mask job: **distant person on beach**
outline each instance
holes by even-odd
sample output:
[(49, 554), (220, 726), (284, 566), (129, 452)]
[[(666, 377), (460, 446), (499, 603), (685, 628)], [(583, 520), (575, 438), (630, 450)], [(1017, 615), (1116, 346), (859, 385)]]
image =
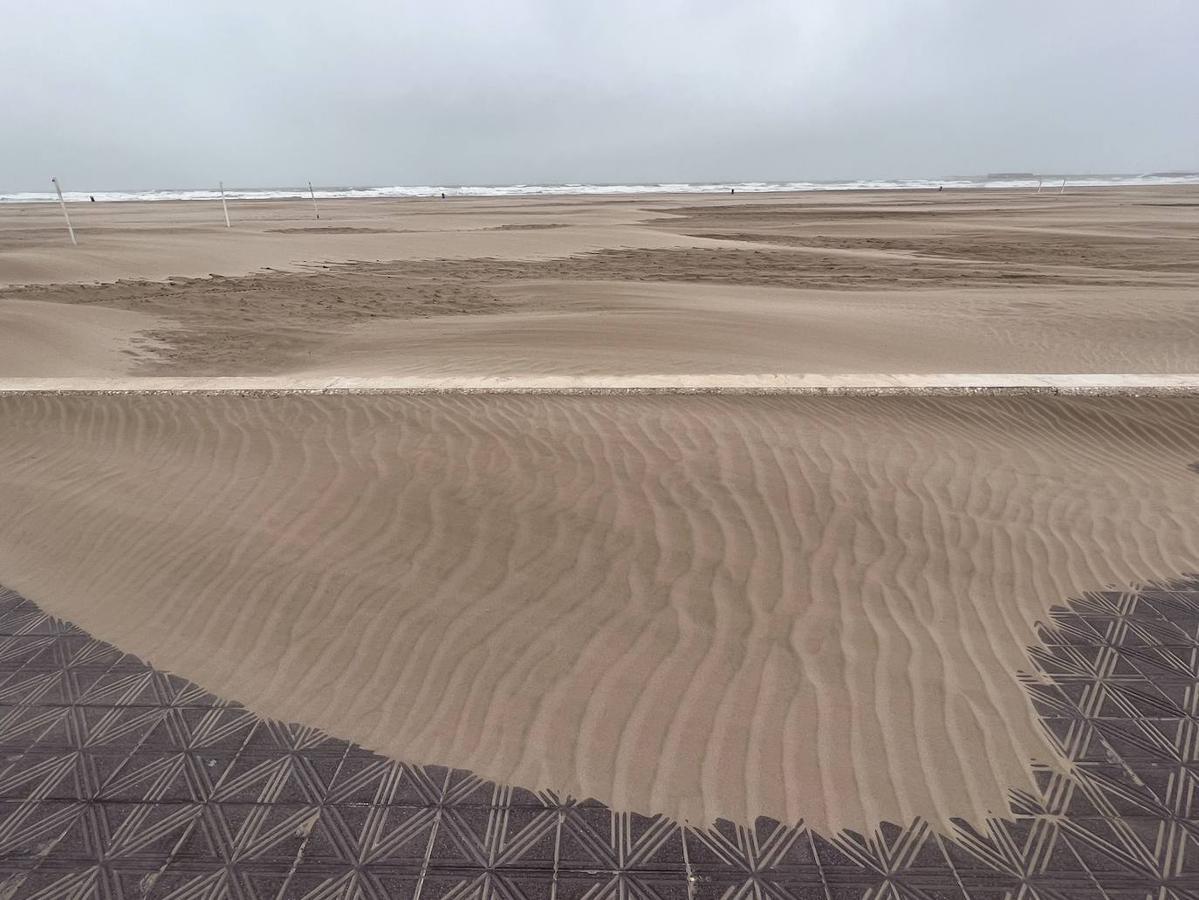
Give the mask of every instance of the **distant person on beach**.
[(90, 202), (96, 202), (94, 196), (90, 195), (89, 194), (89, 198)]
[(446, 195), (443, 191), (441, 194), (441, 199), (446, 199)]
[(733, 188), (730, 189), (730, 194), (735, 194), (735, 189)]
[(938, 192), (944, 191), (943, 190), (943, 185), (939, 185), (938, 188)]

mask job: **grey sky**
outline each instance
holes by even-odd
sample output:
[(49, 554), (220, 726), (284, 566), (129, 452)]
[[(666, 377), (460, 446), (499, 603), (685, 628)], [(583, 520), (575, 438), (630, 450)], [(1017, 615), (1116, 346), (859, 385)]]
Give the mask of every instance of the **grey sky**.
[(1194, 0), (741, 0), (445, 0), (441, 2), (153, 0), (0, 0), (0, 190), (45, 190), (53, 173), (78, 190), (207, 186), (219, 178), (238, 186), (424, 184), (595, 181), (795, 180), (852, 177), (916, 177), (996, 171), (1137, 172), (1199, 167), (1199, 3)]

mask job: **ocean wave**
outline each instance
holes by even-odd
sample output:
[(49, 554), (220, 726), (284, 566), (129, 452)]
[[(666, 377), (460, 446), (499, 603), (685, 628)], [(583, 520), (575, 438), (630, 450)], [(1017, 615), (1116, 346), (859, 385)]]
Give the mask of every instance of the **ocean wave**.
[[(358, 198), (411, 198), (448, 196), (476, 197), (603, 195), (671, 193), (676, 194), (726, 193), (732, 190), (743, 193), (799, 192), (853, 190), (905, 190), (938, 188), (1035, 188), (1043, 184), (1046, 189), (1060, 186), (1063, 181), (1070, 187), (1103, 187), (1153, 185), (1199, 185), (1199, 173), (1044, 175), (1020, 173), (1011, 175), (957, 176), (941, 179), (873, 179), (830, 181), (599, 184), (594, 183), (481, 185), (430, 185), (408, 186), (330, 187), (315, 189), (317, 199)], [(220, 191), (212, 189), (157, 189), (136, 191), (64, 191), (64, 198), (71, 202), (86, 202), (93, 197), (98, 202), (220, 200)], [(306, 187), (226, 189), (225, 196), (231, 200), (300, 199), (310, 197)], [(0, 193), (0, 203), (49, 202), (58, 199), (53, 191)]]

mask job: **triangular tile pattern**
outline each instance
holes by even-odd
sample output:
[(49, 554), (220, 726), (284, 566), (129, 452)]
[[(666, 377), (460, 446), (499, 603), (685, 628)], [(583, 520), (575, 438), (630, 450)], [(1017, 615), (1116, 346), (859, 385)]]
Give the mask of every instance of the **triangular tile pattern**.
[(19, 595), (0, 589), (0, 899), (45, 898), (180, 900), (382, 900), (386, 898), (510, 900), (810, 900), (933, 900), (1133, 900), (1199, 900), (1199, 576), (1136, 591), (1092, 593), (1055, 612), (1023, 680), (1046, 729), (1071, 765), (1066, 773), (1040, 769), (1036, 795), (1014, 794), (1010, 818), (991, 820), (981, 832), (962, 823), (950, 838), (921, 822), (882, 826), (869, 836), (846, 832), (832, 837), (762, 818), (751, 828), (720, 821), (710, 828), (684, 827), (669, 819), (614, 812), (601, 804), (495, 785), (467, 772), (397, 763), (308, 728), (262, 718), (135, 659), (40, 610)]

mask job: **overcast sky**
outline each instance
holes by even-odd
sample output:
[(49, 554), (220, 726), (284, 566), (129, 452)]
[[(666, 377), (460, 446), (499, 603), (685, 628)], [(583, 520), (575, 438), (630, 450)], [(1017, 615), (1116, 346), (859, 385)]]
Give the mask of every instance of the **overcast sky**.
[(0, 190), (47, 190), (50, 174), (77, 190), (207, 187), (218, 179), (239, 186), (436, 184), (538, 182), (629, 182), (919, 177), (1006, 171), (1119, 173), (1199, 168), (1199, 0), (608, 0), (321, 0), (255, 0), (183, 2), (164, 0), (0, 0)]

